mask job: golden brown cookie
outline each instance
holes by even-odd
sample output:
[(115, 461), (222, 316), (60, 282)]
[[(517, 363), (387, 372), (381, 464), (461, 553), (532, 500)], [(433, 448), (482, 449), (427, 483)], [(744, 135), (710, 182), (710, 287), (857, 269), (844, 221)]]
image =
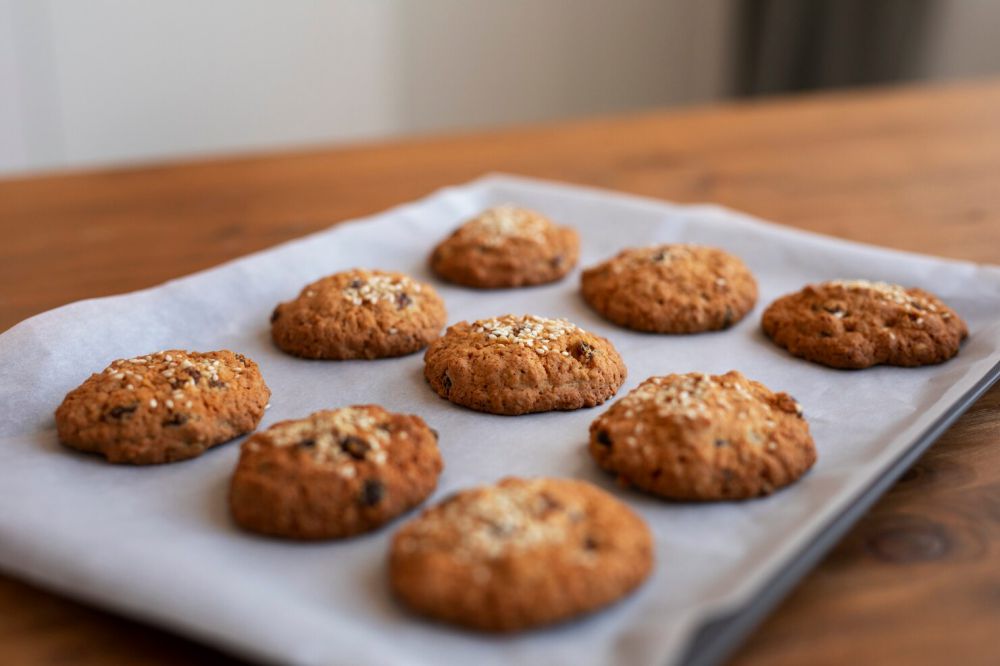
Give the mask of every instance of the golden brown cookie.
[(421, 350), (438, 335), (446, 320), (444, 303), (432, 287), (399, 273), (376, 270), (353, 269), (326, 277), (306, 286), (296, 299), (278, 305), (271, 315), (272, 337), (277, 346), (287, 353), (304, 358), (340, 360), (351, 359), (371, 359), (406, 355)]
[(495, 485), (463, 491), (429, 509), (398, 531), (391, 544), (389, 574), (392, 591), (412, 610), (435, 619), (483, 631), (510, 632), (558, 622), (602, 608), (627, 595), (646, 579), (652, 569), (654, 556), (651, 533), (641, 518), (623, 503), (588, 482), (565, 479), (533, 479), (507, 478)]
[(716, 248), (681, 244), (669, 244), (624, 250), (613, 258), (583, 272), (581, 283), (583, 297), (595, 310), (614, 323), (638, 331), (664, 333), (693, 333), (725, 329), (740, 321), (754, 306), (757, 298), (757, 286), (753, 276), (740, 259)]
[(799, 479), (817, 460), (814, 444), (799, 404), (787, 393), (777, 393), (733, 370), (725, 375), (677, 374), (647, 379), (591, 424), (589, 451), (600, 467), (617, 475), (623, 483), (666, 498), (685, 500), (717, 500), (750, 498), (770, 493)]
[(340, 538), (371, 531), (422, 502), (435, 489), (443, 464), (437, 445), (437, 435), (419, 416), (391, 413), (376, 405), (361, 405), (317, 412), (303, 419), (279, 422), (245, 441), (230, 487), (229, 502), (232, 515), (240, 527), (263, 534), (304, 540)]
[(256, 363), (244, 356), (227, 350), (203, 353), (179, 350), (168, 350), (149, 355), (115, 361), (101, 373), (95, 374), (67, 395), (54, 414), (60, 442), (72, 448), (100, 454), (113, 463), (151, 464), (177, 461), (197, 456), (211, 447), (253, 430), (262, 417), (270, 396)]
[(796, 356), (834, 368), (859, 369), (881, 364), (900, 366), (916, 366), (940, 363), (955, 356), (968, 333), (967, 325), (955, 312), (933, 295), (920, 289), (908, 289), (892, 284), (862, 280), (836, 280), (806, 287), (800, 291), (778, 299), (765, 310), (762, 320), (763, 330), (777, 344)]
[(563, 319), (549, 319), (531, 315), (505, 315), (471, 323), (461, 322), (448, 328), (446, 334), (432, 343), (425, 354), (425, 377), (434, 390), (449, 401), (479, 411), (508, 415), (557, 410), (570, 410), (598, 405), (613, 395), (625, 379), (626, 369), (621, 358), (610, 341), (585, 331)]
[(494, 288), (517, 287), (548, 283), (561, 279), (576, 265), (579, 252), (579, 236), (571, 227), (558, 226), (539, 213), (510, 205), (504, 205), (489, 209), (463, 224), (435, 248), (430, 258), (431, 268), (442, 278), (454, 283), (477, 288)]

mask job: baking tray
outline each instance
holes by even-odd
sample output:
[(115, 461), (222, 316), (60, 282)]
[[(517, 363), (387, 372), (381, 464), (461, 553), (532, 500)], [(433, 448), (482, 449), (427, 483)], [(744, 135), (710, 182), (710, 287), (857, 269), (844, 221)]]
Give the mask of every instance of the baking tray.
[[(716, 206), (680, 206), (616, 193), (507, 176), (492, 176), (141, 292), (75, 303), (27, 320), (0, 336), (0, 400), (6, 409), (0, 425), (0, 567), (15, 576), (197, 639), (254, 660), (302, 664), (424, 663), (709, 664), (720, 661), (876, 499), (1000, 375), (1000, 269), (845, 242), (768, 223)], [(515, 637), (479, 636), (413, 618), (393, 601), (384, 582), (384, 549), (401, 520), (369, 536), (330, 544), (289, 544), (240, 533), (227, 517), (224, 494), (239, 448), (228, 444), (191, 461), (146, 469), (112, 466), (58, 445), (51, 413), (67, 391), (112, 360), (172, 347), (197, 349), (230, 348), (256, 358), (275, 394), (262, 426), (321, 408), (367, 401), (422, 415), (440, 432), (446, 467), (436, 496), (512, 474), (574, 476), (600, 484), (631, 504), (652, 525), (659, 561), (651, 580), (625, 602), (579, 621)], [(619, 397), (649, 375), (689, 371), (723, 372), (733, 368), (800, 399), (814, 432), (820, 457), (815, 469), (797, 484), (768, 498), (741, 503), (673, 504), (619, 488), (590, 461), (585, 449), (587, 425), (605, 408), (515, 417), (478, 414), (441, 401), (423, 382), (420, 355), (373, 362), (308, 362), (282, 355), (269, 342), (267, 318), (275, 303), (293, 297), (307, 281), (355, 265), (401, 270), (434, 283), (447, 302), (450, 322), (512, 312), (564, 317), (615, 342), (630, 370)], [(748, 318), (726, 332), (689, 336), (655, 336), (618, 329), (592, 312), (578, 295), (579, 269), (556, 285), (481, 293), (437, 282), (425, 266), (430, 247), (460, 222), (488, 205), (519, 203), (578, 227), (582, 237), (581, 266), (591, 265), (625, 246), (681, 241), (718, 245), (742, 257), (758, 277), (762, 299)], [(838, 371), (792, 358), (760, 334), (759, 315), (770, 300), (810, 282), (843, 277), (878, 279), (929, 288), (969, 321), (971, 335), (958, 357), (941, 366)]]

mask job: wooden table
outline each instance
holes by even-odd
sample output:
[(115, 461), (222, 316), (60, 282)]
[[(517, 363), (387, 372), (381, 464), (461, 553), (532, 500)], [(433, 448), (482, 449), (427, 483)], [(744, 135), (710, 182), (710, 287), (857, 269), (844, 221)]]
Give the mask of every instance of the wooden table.
[[(143, 288), (362, 214), (368, 214), (495, 170), (617, 189), (679, 202), (718, 202), (785, 224), (880, 245), (1000, 264), (1000, 81), (956, 86), (828, 95), (676, 112), (661, 112), (476, 134), (224, 160), (46, 176), (0, 182), (0, 330), (30, 315), (74, 300)], [(963, 417), (830, 554), (733, 658), (733, 664), (949, 663), (1000, 664), (1000, 388), (995, 387)], [(71, 602), (9, 579), (0, 578), (0, 664), (65, 664), (198, 663), (231, 661), (206, 647)]]

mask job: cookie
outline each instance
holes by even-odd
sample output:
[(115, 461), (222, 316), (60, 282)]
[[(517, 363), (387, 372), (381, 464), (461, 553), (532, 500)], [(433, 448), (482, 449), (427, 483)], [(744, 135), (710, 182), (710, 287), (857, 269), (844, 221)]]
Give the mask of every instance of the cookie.
[(428, 510), (399, 530), (392, 541), (389, 559), (390, 586), (398, 598), (414, 612), (442, 621), (489, 632), (511, 632), (563, 621), (604, 607), (626, 596), (643, 582), (652, 570), (654, 555), (651, 533), (641, 518), (623, 503), (588, 482), (565, 479), (533, 479), (507, 478), (495, 485), (462, 491)]
[(136, 358), (116, 360), (101, 373), (95, 374), (67, 395), (54, 414), (59, 440), (67, 446), (78, 450), (101, 454), (112, 463), (153, 464), (182, 460), (198, 456), (207, 449), (253, 430), (262, 417), (271, 395), (255, 362), (242, 355), (226, 350), (203, 353), (178, 350), (167, 350)]
[(590, 428), (589, 452), (600, 467), (617, 475), (622, 483), (665, 498), (684, 500), (716, 500), (743, 499), (766, 495), (797, 480), (811, 468), (817, 458), (814, 444), (799, 404), (787, 393), (777, 393), (733, 370), (725, 375), (679, 374), (649, 378), (594, 421)]
[(439, 334), (447, 319), (443, 301), (432, 287), (399, 273), (376, 270), (353, 269), (329, 276), (307, 285), (296, 299), (277, 305), (271, 316), (272, 338), (277, 346), (287, 353), (304, 358), (337, 360), (356, 359), (370, 359), (408, 355), (422, 349)]
[(944, 362), (956, 355), (968, 332), (965, 322), (950, 308), (933, 295), (920, 289), (908, 289), (892, 284), (862, 280), (837, 280), (805, 287), (800, 291), (778, 299), (765, 310), (762, 320), (763, 330), (776, 344), (798, 357), (835, 368), (860, 369), (880, 364), (911, 367)]
[(438, 394), (452, 402), (479, 411), (507, 415), (556, 410), (570, 410), (598, 405), (613, 395), (625, 379), (626, 369), (619, 354), (608, 340), (585, 331), (563, 319), (549, 319), (531, 315), (505, 316), (471, 322), (461, 322), (447, 329), (446, 334), (432, 343), (425, 354), (425, 378)]
[(253, 435), (242, 445), (240, 458), (230, 485), (229, 504), (234, 521), (245, 529), (261, 534), (304, 540), (341, 538), (371, 531), (422, 502), (433, 492), (443, 465), (437, 444), (437, 435), (420, 417), (389, 412), (377, 405), (361, 405), (317, 412), (303, 419), (283, 421)]
[(573, 228), (557, 225), (539, 213), (510, 205), (504, 205), (487, 210), (463, 224), (433, 250), (429, 261), (433, 271), (443, 279), (461, 285), (479, 288), (500, 288), (517, 287), (549, 283), (563, 278), (577, 263), (579, 251), (579, 236)]
[(726, 329), (740, 321), (754, 307), (757, 297), (757, 287), (754, 277), (740, 259), (716, 248), (682, 244), (669, 244), (643, 248), (626, 249), (610, 260), (584, 271), (581, 278), (582, 296), (593, 308), (608, 320), (623, 327), (645, 332), (684, 334)]

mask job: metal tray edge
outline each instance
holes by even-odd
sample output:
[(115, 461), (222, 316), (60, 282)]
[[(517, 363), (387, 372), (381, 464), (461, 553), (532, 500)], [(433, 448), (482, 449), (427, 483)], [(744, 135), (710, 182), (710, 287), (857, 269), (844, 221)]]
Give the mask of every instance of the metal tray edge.
[(677, 663), (686, 666), (714, 666), (730, 656), (797, 584), (827, 553), (863, 515), (928, 448), (1000, 378), (1000, 362), (997, 362), (980, 380), (945, 411), (940, 417), (918, 436), (916, 440), (878, 476), (842, 511), (831, 519), (819, 532), (786, 566), (763, 584), (755, 597), (740, 608), (705, 621), (693, 634)]

